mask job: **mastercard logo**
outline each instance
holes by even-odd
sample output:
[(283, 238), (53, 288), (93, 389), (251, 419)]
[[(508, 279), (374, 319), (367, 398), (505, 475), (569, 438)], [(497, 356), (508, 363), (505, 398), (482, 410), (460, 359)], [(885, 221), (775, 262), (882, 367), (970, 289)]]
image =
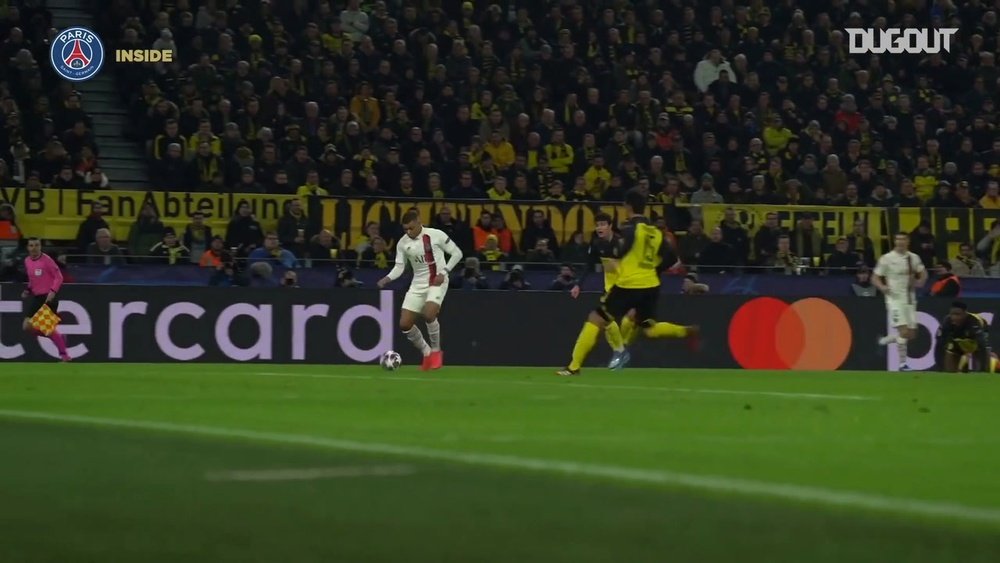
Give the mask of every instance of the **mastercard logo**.
[(761, 297), (747, 302), (737, 310), (730, 323), (728, 334), (730, 351), (738, 364), (745, 369), (788, 370), (835, 370), (841, 367), (847, 358), (852, 345), (852, 330), (848, 320), (841, 309), (829, 301), (817, 298), (806, 298), (790, 304), (775, 298)]

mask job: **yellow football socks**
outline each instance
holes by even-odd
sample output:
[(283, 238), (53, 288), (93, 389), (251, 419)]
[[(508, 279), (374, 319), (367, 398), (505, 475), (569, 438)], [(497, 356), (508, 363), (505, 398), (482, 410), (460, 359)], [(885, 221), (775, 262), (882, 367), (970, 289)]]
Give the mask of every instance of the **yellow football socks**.
[(645, 335), (650, 338), (685, 338), (688, 334), (687, 328), (683, 326), (664, 322), (659, 322), (644, 330)]
[(578, 337), (572, 353), (572, 359), (568, 368), (572, 370), (579, 370), (587, 357), (596, 344), (601, 330), (598, 326), (588, 321), (584, 325)]
[(627, 316), (622, 320), (621, 327), (621, 333), (623, 338), (623, 342), (626, 346), (633, 343), (639, 335), (636, 324), (632, 318)]
[(623, 351), (625, 347), (624, 343), (623, 332), (619, 326), (618, 323), (612, 320), (605, 328), (605, 334), (608, 342), (612, 349), (617, 352)]

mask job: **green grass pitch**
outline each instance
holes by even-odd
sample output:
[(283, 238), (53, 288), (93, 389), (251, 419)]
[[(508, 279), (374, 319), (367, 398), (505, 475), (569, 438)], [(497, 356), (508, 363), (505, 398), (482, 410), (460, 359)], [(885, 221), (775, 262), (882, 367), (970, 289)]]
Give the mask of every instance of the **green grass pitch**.
[(449, 367), (429, 375), (407, 366), (393, 374), (368, 366), (0, 364), (0, 563), (259, 563), (766, 562), (996, 562), (1000, 556), (1000, 377), (977, 375), (634, 370), (615, 373), (590, 368), (580, 379), (558, 379), (547, 369)]

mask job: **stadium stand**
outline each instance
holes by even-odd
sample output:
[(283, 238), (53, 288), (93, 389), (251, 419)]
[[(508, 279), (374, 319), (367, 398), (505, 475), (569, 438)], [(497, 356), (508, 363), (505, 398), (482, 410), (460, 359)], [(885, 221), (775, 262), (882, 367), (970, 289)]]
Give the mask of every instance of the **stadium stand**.
[[(884, 3), (829, 1), (736, 2), (486, 2), (429, 1), (118, 0), (91, 3), (98, 29), (110, 47), (174, 49), (177, 62), (116, 67), (114, 78), (129, 112), (124, 134), (143, 146), (156, 188), (192, 191), (407, 198), (617, 202), (633, 186), (648, 191), (651, 202), (666, 204), (665, 227), (685, 234), (678, 244), (686, 260), (716, 270), (755, 263), (786, 272), (785, 259), (810, 258), (813, 266), (837, 253), (835, 241), (818, 240), (807, 217), (792, 228), (788, 256), (777, 259), (779, 236), (762, 228), (751, 235), (729, 216), (720, 224), (702, 224), (702, 211), (683, 204), (800, 205), (889, 208), (912, 207), (1000, 209), (1000, 154), (996, 8), (978, 0)], [(18, 152), (17, 113), (39, 125), (21, 127), (33, 152), (28, 163), (5, 154), (13, 172), (4, 184), (75, 187), (86, 179), (60, 175), (63, 165), (96, 167), (92, 126), (71, 86), (55, 83), (43, 62), (49, 24), (43, 11), (9, 9), (4, 29), (21, 28), (29, 50), (21, 51), (13, 32), (4, 44), (4, 56), (16, 62), (4, 72), (4, 145)], [(849, 55), (844, 29), (875, 21), (888, 27), (958, 27), (950, 52), (930, 55)], [(988, 267), (1000, 260), (995, 230), (970, 242)], [(943, 258), (930, 233), (918, 228), (913, 240), (926, 245), (929, 266)], [(865, 241), (844, 231), (854, 262), (871, 263)], [(534, 249), (515, 244), (510, 252), (521, 259)]]
[[(1000, 169), (1000, 153), (994, 146), (996, 120), (995, 13), (974, 2), (955, 9), (940, 3), (922, 13), (890, 13), (889, 20), (904, 25), (940, 25), (952, 21), (962, 32), (951, 53), (926, 57), (849, 57), (842, 28), (869, 16), (863, 5), (788, 2), (750, 7), (724, 3), (668, 4), (663, 10), (622, 2), (617, 9), (571, 3), (520, 7), (452, 2), (402, 6), (351, 1), (341, 10), (331, 2), (235, 2), (202, 4), (181, 2), (117, 2), (102, 14), (101, 27), (112, 44), (177, 49), (179, 63), (118, 72), (118, 84), (131, 95), (133, 135), (148, 143), (152, 169), (163, 170), (172, 143), (189, 163), (187, 184), (234, 187), (244, 166), (231, 165), (239, 147), (250, 147), (256, 164), (272, 145), (290, 177), (286, 190), (295, 191), (329, 151), (338, 155), (339, 166), (325, 167), (319, 186), (334, 195), (363, 194), (368, 175), (396, 180), (401, 166), (413, 173), (423, 157), (442, 177), (442, 189), (432, 194), (424, 173), (406, 195), (396, 181), (377, 184), (387, 194), (442, 198), (452, 194), (463, 168), (472, 169), (478, 193), (488, 193), (498, 175), (512, 184), (523, 173), (531, 187), (519, 196), (615, 200), (621, 191), (648, 179), (651, 196), (658, 198), (673, 175), (697, 202), (701, 176), (711, 174), (713, 187), (726, 201), (758, 200), (769, 203), (915, 204), (903, 178), (910, 178), (921, 203), (960, 203), (937, 199), (936, 181), (969, 182), (970, 195), (978, 201)], [(257, 168), (254, 180), (275, 191), (275, 166)], [(764, 177), (767, 193), (752, 194), (755, 175)], [(355, 171), (350, 185), (342, 184), (339, 171), (346, 166)], [(552, 196), (551, 186), (560, 180), (565, 193)], [(307, 160), (294, 158), (299, 147), (306, 147)], [(586, 179), (578, 193), (576, 177)], [(399, 152), (400, 165), (388, 155)]]
[(84, 145), (96, 154), (96, 147), (86, 135), (93, 122), (82, 108), (81, 101), (68, 84), (61, 84), (47, 63), (49, 30), (52, 25), (51, 13), (43, 8), (22, 7), (8, 6), (0, 23), (0, 37), (5, 37), (0, 51), (0, 97), (3, 125), (0, 134), (4, 165), (0, 181), (5, 186), (52, 185), (63, 166), (77, 164), (87, 167), (82, 155)]

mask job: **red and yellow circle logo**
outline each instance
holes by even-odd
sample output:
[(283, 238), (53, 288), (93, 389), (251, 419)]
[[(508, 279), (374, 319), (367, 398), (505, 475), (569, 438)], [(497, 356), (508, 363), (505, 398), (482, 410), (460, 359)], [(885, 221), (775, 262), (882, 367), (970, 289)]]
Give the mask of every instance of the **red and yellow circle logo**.
[(848, 320), (841, 309), (829, 301), (817, 298), (806, 298), (790, 304), (775, 298), (761, 297), (749, 301), (739, 308), (730, 322), (728, 336), (731, 353), (739, 365), (745, 369), (787, 370), (835, 370), (844, 364), (852, 345), (852, 331)]

